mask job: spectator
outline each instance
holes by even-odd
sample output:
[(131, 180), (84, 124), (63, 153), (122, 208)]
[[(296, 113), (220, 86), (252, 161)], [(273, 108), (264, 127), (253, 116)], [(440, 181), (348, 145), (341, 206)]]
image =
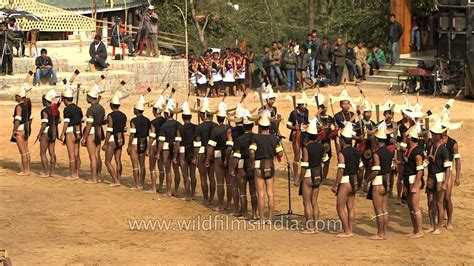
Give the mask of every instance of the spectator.
[(386, 62), (385, 56), (383, 51), (379, 48), (377, 44), (372, 44), (373, 48), (372, 48), (369, 56), (367, 60), (368, 63), (371, 67), (372, 73), (374, 70), (379, 70), (379, 69), (384, 67)]
[(2, 57), (3, 59), (1, 63), (1, 68), (2, 76), (7, 75), (13, 75), (13, 59), (12, 46), (14, 37), (11, 35), (7, 29), (7, 25), (8, 25), (6, 21), (2, 22), (0, 22), (0, 49), (5, 52)]
[(337, 86), (341, 84), (344, 68), (346, 61), (346, 48), (344, 44), (343, 43), (341, 38), (337, 38), (335, 44), (333, 48), (333, 58), (332, 75), (331, 80), (333, 84), (333, 85)]
[(315, 61), (317, 49), (316, 51), (315, 41), (314, 43), (313, 40), (311, 33), (307, 35), (306, 48), (307, 48), (306, 53), (308, 55), (310, 62), (308, 69), (308, 76), (309, 78), (313, 78), (315, 75)]
[(328, 71), (325, 67), (325, 64), (321, 63), (320, 62), (316, 75), (317, 75), (316, 82), (320, 87), (326, 87), (329, 85), (330, 81), (330, 80), (327, 75)]
[(157, 57), (159, 56), (158, 37), (158, 17), (156, 13), (154, 11), (154, 6), (150, 5), (148, 8), (148, 12), (144, 17), (144, 22), (146, 26), (147, 31), (146, 44), (146, 56), (149, 57), (151, 56), (150, 52), (151, 48), (151, 45), (153, 45), (154, 51), (153, 57)]
[(312, 30), (311, 33), (311, 40), (314, 45), (315, 52), (313, 60), (314, 61), (314, 65), (315, 71), (317, 70), (319, 63), (319, 52), (318, 52), (321, 48), (321, 39), (319, 38), (316, 30)]
[(297, 56), (294, 50), (294, 45), (290, 43), (290, 47), (286, 53), (283, 61), (285, 62), (287, 77), (287, 85), (288, 89), (290, 92), (294, 92), (296, 88), (296, 68)]
[(414, 48), (418, 54), (419, 50), (420, 52), (421, 46), (421, 40), (420, 27), (420, 23), (417, 17), (417, 15), (413, 15), (411, 22), (410, 39), (410, 47)]
[(89, 51), (89, 54), (91, 58), (89, 62), (89, 63), (94, 65), (99, 70), (107, 68), (110, 64), (106, 63), (107, 55), (107, 50), (105, 45), (101, 40), (102, 37), (100, 35), (96, 35), (94, 39), (94, 42), (91, 43)]
[(356, 76), (357, 78), (357, 71), (355, 63), (355, 54), (352, 42), (351, 41), (347, 41), (346, 44), (346, 64), (348, 69), (349, 75), (349, 81), (353, 82)]
[(332, 52), (330, 47), (329, 42), (327, 37), (323, 37), (322, 46), (321, 44), (321, 49), (318, 50), (319, 53), (318, 58), (320, 63), (324, 64), (325, 71), (328, 73), (330, 73), (331, 67)]
[(134, 56), (134, 49), (131, 36), (127, 34), (127, 30), (120, 17), (116, 17), (115, 24), (112, 28), (111, 45), (114, 47), (120, 47), (120, 43), (123, 42), (127, 44), (129, 52), (129, 56)]
[(368, 63), (367, 64), (368, 51), (366, 47), (364, 45), (363, 41), (359, 40), (357, 43), (357, 45), (354, 49), (355, 56), (356, 60), (356, 65), (359, 79), (366, 80), (366, 75), (370, 74), (370, 67)]
[(42, 50), (41, 48), (41, 56), (38, 56), (35, 61), (36, 69), (33, 85), (39, 86), (41, 82), (41, 78), (48, 78), (51, 85), (56, 85), (57, 81), (56, 73), (54, 69), (53, 68), (53, 63), (51, 59), (47, 54), (47, 50), (43, 48)]
[(399, 58), (399, 42), (402, 35), (403, 34), (403, 30), (401, 24), (397, 21), (396, 20), (395, 14), (391, 14), (390, 16), (389, 33), (389, 40), (390, 58), (390, 62), (392, 65), (398, 62)]
[(310, 67), (310, 54), (305, 51), (307, 51), (307, 47), (305, 45), (301, 45), (299, 48), (300, 53), (297, 57), (297, 61), (296, 65), (297, 71), (297, 78), (299, 82), (299, 85), (301, 90), (305, 90), (305, 85), (307, 77), (307, 71)]
[(274, 86), (278, 86), (277, 78), (279, 82), (283, 82), (284, 80), (283, 76), (282, 75), (280, 66), (281, 62), (281, 54), (282, 52), (280, 47), (279, 49), (277, 42), (273, 42), (272, 47), (273, 49), (271, 55), (271, 59), (270, 72), (271, 80)]
[[(8, 18), (8, 30), (12, 32), (12, 34), (15, 39), (13, 44), (17, 51), (17, 56), (19, 56), (23, 57), (25, 52), (25, 40), (24, 35), (21, 28), (19, 24), (16, 23), (16, 19), (14, 18)], [(21, 52), (20, 54), (20, 50), (21, 48)]]

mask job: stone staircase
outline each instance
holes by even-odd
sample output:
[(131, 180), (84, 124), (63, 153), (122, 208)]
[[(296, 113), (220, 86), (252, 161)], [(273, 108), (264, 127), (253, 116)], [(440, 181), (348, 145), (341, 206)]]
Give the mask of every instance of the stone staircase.
[[(399, 63), (393, 65), (387, 64), (384, 68), (380, 70), (374, 75), (367, 77), (367, 81), (363, 85), (373, 85), (388, 86), (392, 82), (397, 85), (398, 81), (398, 76), (403, 73), (405, 69), (416, 68), (419, 60), (430, 60), (435, 61), (431, 58), (403, 57), (405, 58), (400, 58)], [(403, 81), (406, 77), (402, 76)]]

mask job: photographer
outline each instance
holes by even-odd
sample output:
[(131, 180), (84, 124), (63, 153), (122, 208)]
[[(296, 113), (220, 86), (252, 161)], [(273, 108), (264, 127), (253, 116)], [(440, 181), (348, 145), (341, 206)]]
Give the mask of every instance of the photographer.
[(113, 27), (112, 30), (111, 45), (114, 47), (120, 47), (120, 43), (122, 42), (126, 43), (129, 51), (129, 56), (134, 56), (134, 47), (132, 43), (132, 39), (130, 35), (128, 34), (127, 33), (126, 27), (123, 23), (121, 18), (120, 17), (116, 17), (116, 23)]
[(158, 17), (156, 13), (154, 11), (154, 6), (150, 5), (149, 7), (148, 5), (148, 10), (143, 15), (138, 13), (140, 11), (138, 10), (136, 11), (137, 16), (141, 19), (143, 18), (143, 27), (146, 33), (146, 56), (150, 58), (150, 49), (152, 44), (154, 48), (154, 52), (153, 56), (155, 57), (159, 57), (158, 40)]

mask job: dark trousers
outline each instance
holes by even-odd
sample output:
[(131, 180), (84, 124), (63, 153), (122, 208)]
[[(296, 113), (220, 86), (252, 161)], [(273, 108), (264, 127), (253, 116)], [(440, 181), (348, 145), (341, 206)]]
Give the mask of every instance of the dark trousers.
[(100, 57), (96, 58), (91, 58), (91, 61), (90, 59), (89, 63), (94, 64), (95, 67), (101, 69), (107, 68), (108, 66), (108, 64), (107, 64), (105, 59)]
[(332, 73), (331, 78), (332, 83), (341, 84), (342, 77), (344, 68), (344, 65), (340, 66), (341, 65), (333, 65), (332, 69)]
[(1, 69), (2, 74), (6, 74), (11, 75), (13, 72), (13, 55), (11, 54), (5, 54), (3, 57)]

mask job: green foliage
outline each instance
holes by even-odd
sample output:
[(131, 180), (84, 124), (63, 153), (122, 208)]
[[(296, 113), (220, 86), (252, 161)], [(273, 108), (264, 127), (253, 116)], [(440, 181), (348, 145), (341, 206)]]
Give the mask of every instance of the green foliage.
[[(245, 40), (255, 48), (265, 44), (270, 44), (274, 40), (285, 40), (290, 36), (304, 41), (308, 32), (308, 1), (301, 0), (295, 1), (271, 0), (232, 0), (231, 2), (239, 5), (239, 12), (227, 5), (228, 0), (197, 0), (196, 13), (201, 16), (200, 24), (204, 24), (205, 16), (210, 13), (210, 17), (206, 32), (206, 38), (210, 47), (220, 48), (229, 46), (234, 47), (237, 40)], [(387, 39), (388, 16), (390, 12), (390, 0), (315, 0), (316, 19), (315, 24), (320, 36), (328, 36), (332, 43), (335, 38), (340, 36), (347, 40), (356, 40), (361, 39), (367, 41), (372, 40), (384, 45)], [(160, 30), (180, 34), (184, 34), (183, 22), (180, 13), (173, 5), (178, 5), (184, 10), (184, 0), (166, 0), (155, 4), (160, 16)], [(191, 18), (191, 7), (188, 7), (188, 29), (190, 44), (190, 48), (200, 52), (202, 48), (193, 22)], [(418, 5), (429, 6), (437, 0), (413, 0)]]

